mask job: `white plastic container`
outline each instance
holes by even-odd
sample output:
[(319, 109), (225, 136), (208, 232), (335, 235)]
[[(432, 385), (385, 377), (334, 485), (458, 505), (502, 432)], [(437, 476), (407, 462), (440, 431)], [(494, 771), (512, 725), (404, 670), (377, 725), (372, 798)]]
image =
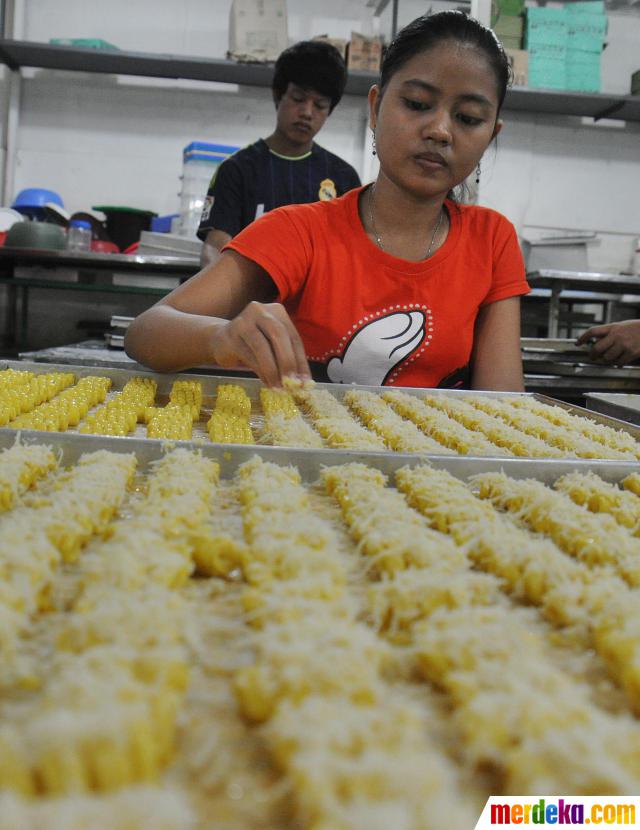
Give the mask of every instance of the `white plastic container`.
[(77, 252), (88, 252), (91, 250), (92, 234), (91, 224), (85, 220), (75, 219), (70, 221), (67, 231), (66, 247), (68, 251)]
[(183, 149), (183, 172), (181, 177), (182, 185), (180, 196), (180, 224), (179, 231), (180, 235), (194, 237), (200, 222), (206, 195), (212, 178), (219, 164), (239, 149), (238, 147), (200, 142), (193, 142)]

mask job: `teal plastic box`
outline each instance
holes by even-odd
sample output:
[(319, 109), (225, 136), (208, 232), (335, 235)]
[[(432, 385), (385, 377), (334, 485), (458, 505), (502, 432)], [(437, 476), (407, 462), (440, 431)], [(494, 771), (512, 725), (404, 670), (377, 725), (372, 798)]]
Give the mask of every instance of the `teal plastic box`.
[(567, 82), (566, 69), (563, 63), (556, 68), (547, 67), (543, 69), (531, 68), (529, 70), (528, 87), (534, 89), (554, 89), (563, 90), (567, 89)]
[(601, 68), (600, 53), (569, 49), (567, 53), (566, 68), (567, 88), (573, 91), (592, 92), (601, 92)]
[(529, 51), (529, 62), (528, 85), (532, 88), (542, 88), (565, 89), (567, 84), (566, 69), (567, 48), (563, 46), (544, 44), (534, 44)]
[(527, 11), (526, 40), (527, 47), (536, 44), (558, 45), (566, 47), (567, 43), (569, 27), (569, 15), (565, 8), (529, 7)]
[(96, 50), (119, 51), (120, 48), (102, 39), (96, 38), (52, 38), (48, 41), (54, 45), (71, 46), (76, 47), (98, 49)]
[(555, 64), (558, 62), (565, 63), (567, 58), (567, 49), (565, 45), (560, 46), (551, 44), (533, 44), (529, 50), (529, 62), (541, 66), (548, 62)]
[(604, 0), (576, 0), (576, 2), (571, 2), (567, 4), (566, 9), (570, 14), (580, 14), (585, 13), (590, 14), (605, 15), (605, 5)]
[(600, 53), (603, 48), (604, 40), (607, 30), (607, 19), (606, 15), (580, 13), (574, 13), (569, 16), (568, 39), (568, 49)]

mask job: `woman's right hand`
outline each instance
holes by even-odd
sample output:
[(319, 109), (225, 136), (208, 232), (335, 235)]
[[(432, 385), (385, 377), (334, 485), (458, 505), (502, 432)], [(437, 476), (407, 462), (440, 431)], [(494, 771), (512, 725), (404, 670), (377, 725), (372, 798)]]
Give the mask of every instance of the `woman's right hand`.
[(306, 381), (311, 375), (301, 338), (282, 304), (251, 301), (234, 319), (227, 321), (216, 321), (211, 340), (213, 361), (224, 368), (231, 368), (241, 363), (254, 372), (268, 387), (281, 387), (283, 378), (294, 376)]

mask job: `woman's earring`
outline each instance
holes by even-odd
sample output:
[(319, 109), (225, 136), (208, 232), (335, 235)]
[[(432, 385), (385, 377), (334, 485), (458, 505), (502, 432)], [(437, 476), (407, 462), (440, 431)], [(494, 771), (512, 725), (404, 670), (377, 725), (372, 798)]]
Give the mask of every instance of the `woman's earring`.
[(476, 170), (476, 177), (475, 182), (477, 186), (480, 182), (481, 166), (479, 161)]
[(372, 152), (373, 156), (377, 155), (375, 130), (372, 130)]

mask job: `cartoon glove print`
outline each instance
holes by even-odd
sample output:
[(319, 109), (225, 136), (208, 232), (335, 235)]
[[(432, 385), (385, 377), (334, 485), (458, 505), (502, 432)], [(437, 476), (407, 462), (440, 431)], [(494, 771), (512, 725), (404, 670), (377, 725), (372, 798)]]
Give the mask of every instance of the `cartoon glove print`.
[(396, 366), (420, 345), (425, 333), (425, 314), (419, 310), (408, 312), (395, 312), (370, 322), (358, 331), (347, 345), (342, 358), (332, 358), (327, 365), (327, 372), (331, 382), (342, 383), (355, 383), (371, 385), (383, 385), (386, 379)]

